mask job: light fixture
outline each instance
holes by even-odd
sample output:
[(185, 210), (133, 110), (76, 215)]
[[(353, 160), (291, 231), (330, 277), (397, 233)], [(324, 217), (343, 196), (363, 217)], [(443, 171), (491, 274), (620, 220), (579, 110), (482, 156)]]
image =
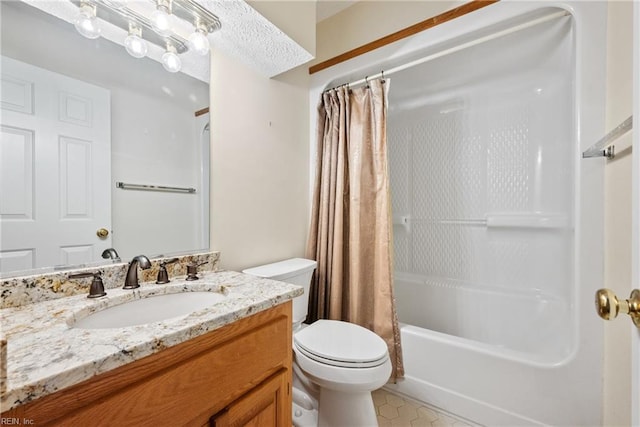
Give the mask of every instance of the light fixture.
[(208, 33), (205, 25), (198, 19), (196, 19), (194, 24), (195, 30), (188, 38), (188, 45), (190, 50), (200, 55), (204, 56), (209, 53), (210, 45), (207, 35)]
[[(101, 24), (107, 24), (104, 29), (106, 38), (113, 41), (115, 36), (119, 38), (129, 54), (137, 58), (149, 57), (162, 63), (166, 70), (173, 73), (180, 71), (182, 66), (181, 54), (192, 51), (201, 55), (208, 55), (210, 48), (208, 35), (221, 28), (221, 21), (197, 0), (152, 0), (152, 5), (146, 11), (142, 11), (134, 0), (71, 0), (78, 8), (78, 15), (74, 22), (75, 27), (85, 37), (96, 38), (101, 35)], [(192, 23), (195, 28), (194, 33), (187, 37), (184, 31)], [(200, 61), (194, 57), (189, 61)]]
[(174, 73), (180, 71), (181, 67), (181, 61), (179, 57), (176, 52), (176, 48), (169, 42), (167, 42), (167, 47), (166, 51), (162, 56), (161, 60), (164, 68), (169, 72)]
[(127, 51), (130, 55), (136, 58), (141, 58), (146, 56), (148, 50), (148, 46), (146, 41), (142, 37), (142, 31), (141, 27), (134, 23), (130, 21), (128, 36), (124, 39), (124, 44)]
[(150, 18), (152, 26), (155, 32), (163, 36), (168, 36), (172, 33), (173, 21), (171, 10), (171, 0), (157, 0), (156, 6), (156, 10), (151, 14)]
[(78, 14), (74, 20), (74, 25), (77, 31), (86, 38), (95, 39), (99, 37), (101, 33), (101, 29), (96, 16), (96, 6), (86, 1), (82, 1), (79, 10)]

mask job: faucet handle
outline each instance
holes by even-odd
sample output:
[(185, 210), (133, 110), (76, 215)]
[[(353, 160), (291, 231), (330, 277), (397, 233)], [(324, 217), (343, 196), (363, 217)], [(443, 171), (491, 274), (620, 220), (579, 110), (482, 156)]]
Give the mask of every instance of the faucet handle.
[(179, 258), (172, 258), (172, 259), (164, 261), (160, 263), (159, 269), (157, 277), (156, 284), (165, 284), (170, 282), (168, 275), (167, 268), (166, 270), (166, 265), (177, 262)]
[(200, 279), (197, 275), (197, 268), (207, 263), (208, 262), (204, 262), (200, 264), (191, 264), (187, 265), (187, 275), (186, 280), (188, 281), (192, 281)]
[(95, 272), (90, 272), (71, 274), (67, 277), (72, 278), (80, 278), (93, 277), (87, 298), (96, 298), (101, 297), (106, 295), (104, 288), (104, 284), (101, 277), (102, 271), (97, 271)]

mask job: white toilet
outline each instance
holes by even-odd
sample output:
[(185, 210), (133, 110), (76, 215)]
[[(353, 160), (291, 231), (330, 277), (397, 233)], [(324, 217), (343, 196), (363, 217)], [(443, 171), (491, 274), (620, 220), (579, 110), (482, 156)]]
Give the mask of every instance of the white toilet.
[(377, 426), (376, 414), (370, 392), (386, 384), (392, 369), (386, 343), (379, 336), (367, 329), (351, 323), (331, 320), (319, 320), (310, 325), (302, 325), (307, 313), (310, 281), (317, 262), (311, 260), (296, 258), (244, 270), (243, 273), (304, 286), (304, 294), (293, 299), (293, 348), (294, 354), (293, 371), (293, 424), (297, 427), (314, 427)]

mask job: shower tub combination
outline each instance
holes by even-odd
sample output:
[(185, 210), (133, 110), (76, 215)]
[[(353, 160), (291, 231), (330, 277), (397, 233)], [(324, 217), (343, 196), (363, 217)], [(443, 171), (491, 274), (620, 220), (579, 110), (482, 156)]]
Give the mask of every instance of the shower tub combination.
[(338, 66), (313, 78), (318, 91), (423, 57), (434, 58), (391, 75), (387, 133), (394, 230), (395, 289), (406, 376), (388, 388), (486, 425), (600, 425), (602, 387), (592, 379), (601, 377), (602, 328), (591, 308), (592, 295), (601, 283), (602, 161), (580, 160), (580, 152), (603, 134), (605, 5), (590, 2), (586, 5), (504, 1)]

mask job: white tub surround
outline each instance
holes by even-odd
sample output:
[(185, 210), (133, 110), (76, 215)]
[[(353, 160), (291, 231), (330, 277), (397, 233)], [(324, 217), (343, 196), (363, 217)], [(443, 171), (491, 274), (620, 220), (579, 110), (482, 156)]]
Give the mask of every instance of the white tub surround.
[[(34, 400), (181, 343), (256, 313), (278, 305), (301, 294), (302, 287), (234, 272), (203, 272), (198, 281), (186, 281), (184, 276), (175, 278), (168, 284), (143, 283), (137, 290), (109, 289), (106, 298), (88, 299), (84, 294), (0, 310), (3, 332), (7, 341), (7, 378), (0, 402), (3, 411)], [(186, 316), (140, 326), (108, 329), (81, 329), (72, 327), (75, 321), (99, 310), (138, 298), (169, 293), (210, 291), (223, 293), (226, 297), (224, 301)]]
[(310, 97), (316, 100), (322, 90), (384, 71), (390, 80), (388, 135), (394, 222), (395, 289), (406, 377), (389, 388), (485, 425), (601, 425), (602, 323), (593, 312), (592, 297), (603, 282), (603, 162), (596, 159), (581, 160), (581, 153), (604, 135), (606, 4), (601, 2), (534, 2), (505, 0), (312, 75)]

